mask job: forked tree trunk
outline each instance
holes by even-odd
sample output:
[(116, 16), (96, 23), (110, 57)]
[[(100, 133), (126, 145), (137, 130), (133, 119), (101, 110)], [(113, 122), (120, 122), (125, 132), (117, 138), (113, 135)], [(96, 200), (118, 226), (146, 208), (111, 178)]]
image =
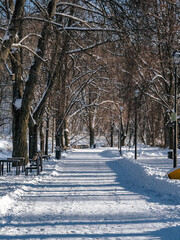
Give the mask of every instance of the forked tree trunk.
[[(18, 85), (21, 81), (22, 73), (20, 76), (16, 69), (22, 69), (16, 64), (22, 61), (15, 61), (14, 64), (16, 67), (13, 66), (15, 75), (16, 75), (15, 90), (13, 94), (13, 98), (16, 103), (18, 98), (23, 100), (21, 106), (17, 111), (17, 107), (13, 106), (13, 156), (21, 156), (27, 159), (27, 136), (28, 124), (30, 112), (31, 104), (33, 100), (34, 89), (35, 89), (37, 82), (39, 73), (41, 68), (42, 60), (35, 55), (33, 63), (30, 69), (29, 76), (24, 89), (24, 95), (19, 89)], [(45, 22), (37, 46), (37, 50), (40, 57), (42, 58), (44, 57), (48, 40), (49, 34), (51, 30), (51, 25), (49, 22)], [(29, 142), (34, 143), (30, 146), (31, 152), (31, 157), (37, 149), (37, 144), (36, 145), (37, 138), (37, 126), (31, 126), (30, 132), (30, 136), (36, 137)], [(48, 10), (50, 19), (54, 14), (56, 8), (56, 4), (57, 0), (51, 0), (48, 5)], [(36, 147), (34, 149), (35, 143)], [(30, 123), (33, 124), (33, 122)]]
[[(66, 37), (63, 42), (63, 44), (60, 50), (59, 51), (60, 39), (61, 41), (60, 37), (61, 37), (58, 33), (57, 38), (57, 42), (55, 48), (55, 49), (52, 53), (51, 59), (50, 70), (47, 79), (47, 84), (46, 88), (45, 93), (40, 101), (36, 110), (33, 114), (33, 117), (39, 127), (40, 125), (40, 121), (42, 121), (42, 117), (44, 113), (45, 109), (45, 105), (53, 87), (55, 82), (59, 79), (59, 73), (61, 73), (62, 67), (64, 62), (65, 62), (64, 58), (66, 57), (66, 53), (68, 46), (68, 35), (66, 35)], [(41, 137), (40, 137), (42, 145), (41, 146), (41, 150), (47, 154), (48, 152), (48, 138), (49, 132), (46, 128), (46, 142), (44, 142), (44, 135), (42, 131), (42, 126), (41, 128)], [(53, 142), (52, 147), (54, 147), (53, 144), (54, 144)], [(48, 119), (48, 123), (49, 125), (49, 121)], [(62, 140), (61, 143), (63, 142)]]

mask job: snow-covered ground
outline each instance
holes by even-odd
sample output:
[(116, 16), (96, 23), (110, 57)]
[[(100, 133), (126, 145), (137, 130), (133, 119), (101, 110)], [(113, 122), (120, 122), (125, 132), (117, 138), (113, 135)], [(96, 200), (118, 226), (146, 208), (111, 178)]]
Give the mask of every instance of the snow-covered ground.
[[(139, 146), (138, 153), (138, 159), (134, 160), (134, 149), (123, 148), (123, 156), (120, 158), (117, 148), (103, 148), (76, 150), (70, 150), (62, 154), (61, 160), (57, 160), (53, 158), (44, 162), (44, 170), (38, 177), (35, 173), (31, 173), (27, 176), (23, 174), (16, 176), (14, 171), (7, 173), (0, 177), (0, 239), (66, 239), (75, 240), (80, 239), (84, 240), (89, 239), (145, 240), (149, 239), (176, 240), (180, 240), (180, 180), (169, 180), (166, 173), (173, 167), (173, 161), (167, 158), (167, 149), (163, 150), (158, 148), (144, 147)], [(0, 141), (0, 158), (5, 158), (11, 155), (10, 150), (12, 145), (7, 141)]]

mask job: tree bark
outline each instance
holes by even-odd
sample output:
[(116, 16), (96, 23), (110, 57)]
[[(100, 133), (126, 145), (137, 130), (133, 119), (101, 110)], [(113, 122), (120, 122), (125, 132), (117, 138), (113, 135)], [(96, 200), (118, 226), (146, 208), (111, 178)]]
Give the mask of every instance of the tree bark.
[(21, 22), (20, 20), (23, 14), (25, 0), (17, 0), (15, 4), (15, 8), (8, 28), (3, 39), (0, 51), (0, 69), (3, 69), (4, 64), (6, 61), (9, 55), (12, 45), (15, 41), (16, 37), (16, 35), (21, 27)]
[(48, 155), (48, 145), (49, 131), (49, 116), (47, 116), (46, 125), (46, 136), (45, 149), (45, 155)]
[(114, 129), (114, 122), (111, 122), (111, 147), (113, 147), (114, 143), (113, 139)]
[(40, 129), (40, 149), (42, 152), (43, 154), (44, 152), (44, 137), (43, 128), (43, 124), (41, 120)]
[(90, 142), (90, 147), (93, 147), (94, 143), (94, 129), (91, 125), (89, 128)]
[(21, 110), (17, 111), (19, 110), (14, 109), (15, 107), (13, 106), (13, 143), (13, 151), (12, 156), (15, 157), (25, 157), (26, 159), (26, 164), (27, 162), (27, 134), (28, 118), (24, 118), (22, 114), (21, 115)]
[[(27, 80), (23, 96), (23, 98), (21, 94), (22, 102), (22, 104), (20, 109), (16, 110), (14, 106), (13, 110), (14, 108), (13, 119), (13, 143), (13, 156), (21, 156), (26, 158), (27, 160), (27, 133), (29, 117), (31, 105), (33, 99), (35, 86), (36, 86), (39, 72), (41, 67), (42, 61), (40, 58), (35, 55), (33, 63), (30, 69), (28, 80)], [(50, 28), (50, 24), (47, 22), (48, 23), (44, 23), (44, 25), (42, 29), (41, 36), (39, 39), (37, 46), (38, 51), (38, 55), (42, 58), (44, 57), (49, 35)], [(30, 146), (31, 151), (30, 155), (35, 154), (33, 153), (37, 151), (37, 145), (33, 150), (33, 147), (37, 141), (37, 126), (33, 126), (36, 132), (31, 135), (32, 136), (36, 138), (34, 139), (31, 138), (30, 143), (30, 145), (33, 141), (33, 146)], [(50, 19), (52, 17), (55, 11), (56, 3), (57, 2), (52, 0), (49, 4), (52, 3), (51, 13), (50, 11), (48, 11)], [(33, 127), (31, 124), (32, 130), (33, 132)], [(33, 124), (33, 122), (30, 123)], [(15, 95), (14, 98), (15, 100)]]
[[(55, 83), (59, 77), (60, 73), (61, 73), (64, 62), (66, 62), (67, 61), (63, 59), (66, 57), (66, 52), (68, 48), (68, 35), (66, 35), (61, 48), (59, 52), (60, 38), (59, 33), (57, 33), (56, 39), (57, 37), (55, 49), (52, 53), (50, 66), (50, 70), (48, 74), (47, 80), (47, 84), (45, 92), (45, 94), (43, 94), (43, 97), (36, 108), (35, 112), (33, 113), (33, 117), (38, 125), (39, 126), (41, 120), (45, 110), (45, 105), (47, 100), (50, 95), (52, 89)], [(47, 145), (46, 144), (46, 148), (47, 150)], [(46, 150), (45, 150), (46, 153), (48, 151)]]
[(61, 150), (62, 149), (64, 148), (63, 137), (63, 129), (61, 126), (59, 129), (59, 125), (62, 120), (63, 119), (58, 118), (57, 120), (56, 118), (56, 147), (60, 146)]
[(64, 142), (65, 140), (64, 144), (67, 148), (68, 147), (70, 146), (69, 131), (68, 127), (68, 123), (67, 116), (64, 121)]
[(53, 122), (52, 135), (52, 153), (54, 153), (54, 138), (55, 124), (55, 120), (53, 116)]
[[(93, 147), (94, 143), (94, 132), (93, 121), (93, 117), (91, 109), (91, 106), (89, 109), (89, 114), (88, 112), (89, 116), (89, 136), (90, 144), (90, 148)], [(91, 87), (89, 87), (89, 105), (93, 104), (92, 103), (92, 94), (91, 90), (92, 91)]]
[(37, 149), (38, 135), (38, 128), (37, 124), (34, 124), (33, 120), (30, 116), (29, 121), (29, 157), (31, 160), (36, 153), (37, 153)]
[[(21, 106), (22, 99), (23, 93), (23, 83), (21, 78), (22, 74), (22, 69), (20, 64), (22, 59), (21, 52), (17, 50), (13, 52), (13, 57), (11, 58), (12, 70), (12, 71), (15, 76), (15, 80), (13, 83), (13, 98), (12, 109), (13, 121), (12, 125), (13, 143), (13, 149), (12, 156), (15, 157), (25, 157), (27, 163), (27, 135), (28, 117), (23, 115), (23, 109)], [(21, 30), (19, 34), (20, 36), (21, 32)]]

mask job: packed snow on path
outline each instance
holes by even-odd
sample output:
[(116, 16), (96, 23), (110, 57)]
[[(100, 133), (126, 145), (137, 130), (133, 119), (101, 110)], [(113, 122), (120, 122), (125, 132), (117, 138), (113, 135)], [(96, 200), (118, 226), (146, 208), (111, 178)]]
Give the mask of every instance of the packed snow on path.
[[(102, 148), (79, 150), (70, 150), (62, 154), (61, 160), (57, 160), (53, 158), (44, 162), (44, 170), (38, 177), (34, 172), (26, 176), (22, 172), (20, 176), (16, 176), (14, 171), (7, 173), (0, 177), (0, 239), (81, 239), (100, 239), (145, 240), (149, 239), (176, 240), (180, 240), (180, 181), (167, 179), (167, 173), (172, 167), (173, 161), (167, 158), (167, 150), (163, 150), (156, 148), (144, 147), (138, 149), (138, 159), (134, 161), (134, 153), (133, 149), (123, 149), (123, 155), (121, 158), (117, 149), (113, 148)], [(0, 144), (0, 158), (7, 156), (10, 152), (2, 150), (5, 146)]]

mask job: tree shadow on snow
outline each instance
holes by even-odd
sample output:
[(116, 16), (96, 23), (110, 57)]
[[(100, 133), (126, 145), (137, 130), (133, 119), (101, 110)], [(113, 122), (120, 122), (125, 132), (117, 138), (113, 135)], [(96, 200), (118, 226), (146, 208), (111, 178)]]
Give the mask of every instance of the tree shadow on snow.
[(180, 238), (180, 226), (173, 226), (175, 227), (171, 227), (163, 228), (159, 230), (153, 232), (149, 232), (149, 234), (152, 238), (153, 239), (169, 240), (171, 239), (174, 240), (179, 240)]
[[(167, 194), (163, 191), (165, 191), (165, 187), (161, 187), (164, 183), (165, 182), (158, 180), (160, 179), (156, 179), (149, 175), (145, 175), (144, 170), (137, 163), (135, 167), (131, 168), (133, 169), (128, 168), (128, 165), (124, 165), (124, 162), (128, 159), (118, 159), (120, 160), (108, 161), (106, 163), (110, 169), (111, 168), (116, 175), (116, 182), (117, 182), (123, 187), (127, 190), (128, 190), (141, 195), (145, 197), (147, 201), (152, 202), (157, 202), (160, 204), (172, 205), (176, 205), (180, 203), (174, 198), (171, 194), (169, 194), (167, 189)], [(167, 183), (166, 183), (168, 187), (169, 188), (171, 187), (171, 183)], [(123, 162), (121, 165), (121, 161)], [(176, 192), (173, 193), (176, 194)], [(136, 172), (137, 169), (137, 174)], [(138, 176), (139, 173), (139, 178)], [(169, 187), (168, 184), (170, 185)]]

